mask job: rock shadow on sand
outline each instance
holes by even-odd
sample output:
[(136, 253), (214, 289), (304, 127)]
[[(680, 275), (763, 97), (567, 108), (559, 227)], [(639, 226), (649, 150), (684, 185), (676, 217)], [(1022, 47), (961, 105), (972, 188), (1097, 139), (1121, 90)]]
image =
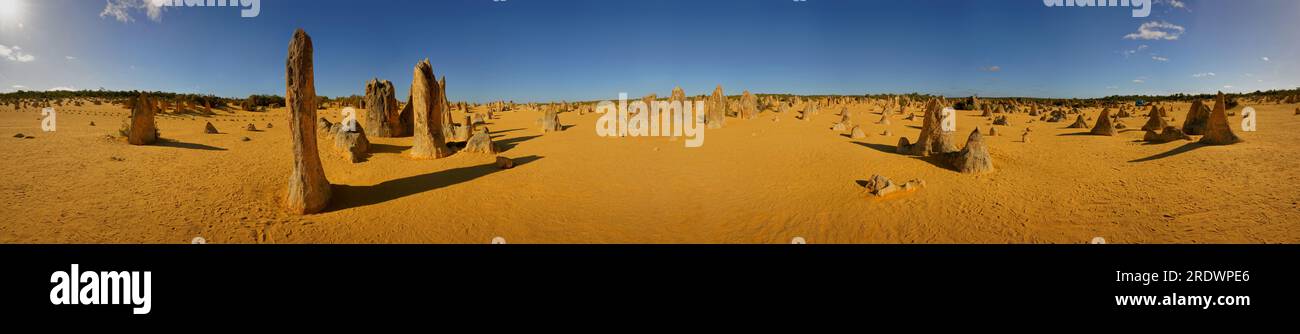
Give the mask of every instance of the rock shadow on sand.
[(877, 144), (869, 143), (858, 141), (852, 141), (851, 143), (872, 149), (878, 151), (885, 153), (891, 154), (898, 155), (896, 146), (889, 145), (883, 144)]
[[(500, 169), (493, 163), (451, 169), (386, 181), (369, 186), (332, 185), (333, 194), (330, 204), (325, 211), (331, 212), (383, 203), (389, 201), (470, 181), (498, 172), (509, 171)], [(539, 160), (541, 156), (530, 155), (522, 157), (514, 158), (515, 168)]]
[(519, 144), (526, 141), (540, 137), (542, 135), (535, 135), (529, 136), (518, 137), (506, 139), (499, 141), (495, 141), (495, 143), (501, 152), (506, 152), (512, 149)]
[(917, 160), (926, 162), (932, 165), (943, 169), (957, 171), (953, 167), (946, 163), (938, 156), (923, 157), (906, 154), (901, 154), (897, 152), (897, 146), (884, 144), (876, 144), (857, 141), (852, 141), (851, 143), (855, 144), (888, 154), (902, 156)]
[(226, 151), (227, 149), (219, 147), (195, 143), (188, 143), (171, 140), (160, 140), (153, 145), (156, 146), (198, 150), (217, 151)]
[(400, 154), (410, 148), (412, 146), (405, 146), (384, 144), (374, 143), (370, 143), (370, 148), (369, 153), (374, 154)]
[(1193, 150), (1203, 147), (1207, 145), (1196, 142), (1190, 142), (1166, 152), (1139, 159), (1128, 161), (1131, 163), (1139, 163), (1152, 161), (1167, 158), (1192, 151)]

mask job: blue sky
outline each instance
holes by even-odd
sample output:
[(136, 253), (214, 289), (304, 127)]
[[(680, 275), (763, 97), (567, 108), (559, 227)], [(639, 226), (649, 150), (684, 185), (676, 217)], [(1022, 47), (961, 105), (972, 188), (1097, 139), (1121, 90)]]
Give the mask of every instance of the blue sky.
[(403, 97), (409, 85), (413, 65), (429, 57), (438, 76), (446, 75), (452, 100), (487, 101), (501, 99), (524, 101), (613, 99), (618, 93), (667, 95), (673, 86), (682, 86), (690, 95), (707, 93), (720, 83), (732, 94), (745, 89), (759, 93), (848, 94), (917, 92), (961, 96), (1097, 97), (1110, 95), (1228, 92), (1300, 88), (1300, 0), (1157, 0), (1149, 17), (1133, 18), (1129, 8), (1045, 7), (1042, 0), (911, 0), (907, 1), (843, 0), (637, 0), (509, 0), (353, 1), (261, 0), (260, 16), (242, 19), (234, 7), (166, 7), (150, 13), (143, 0), (0, 0), (0, 91), (62, 89), (160, 90), (237, 97), (257, 93), (283, 94), (283, 69), (288, 40), (295, 28), (302, 27), (314, 38), (317, 94), (332, 96), (363, 94), (364, 82), (374, 76), (393, 81)]

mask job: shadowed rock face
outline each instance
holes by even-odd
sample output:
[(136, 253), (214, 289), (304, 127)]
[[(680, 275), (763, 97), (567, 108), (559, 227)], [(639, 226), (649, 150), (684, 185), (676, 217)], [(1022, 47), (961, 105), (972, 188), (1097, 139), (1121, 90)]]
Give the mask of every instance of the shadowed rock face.
[(316, 134), (316, 119), (317, 101), (314, 88), (314, 78), (312, 60), (312, 43), (310, 37), (300, 28), (295, 33), (289, 46), (286, 68), (286, 101), (290, 123), (290, 131), (294, 163), (283, 205), (290, 212), (296, 214), (306, 214), (318, 212), (328, 205), (331, 194), (330, 185), (324, 174), (319, 158)]
[(211, 122), (207, 122), (205, 126), (204, 133), (209, 134), (218, 134), (219, 132)]
[(1103, 109), (1094, 127), (1091, 129), (1090, 134), (1094, 135), (1109, 136), (1113, 136), (1116, 134), (1116, 130), (1110, 118), (1110, 109)]
[(1146, 131), (1152, 131), (1161, 130), (1170, 125), (1165, 121), (1157, 107), (1152, 106), (1151, 110), (1148, 115), (1148, 120), (1141, 130)]
[(1184, 120), (1182, 131), (1188, 135), (1204, 135), (1210, 116), (1211, 110), (1203, 104), (1200, 100), (1195, 100), (1191, 106)]
[(725, 126), (725, 122), (726, 106), (727, 104), (722, 85), (718, 85), (713, 92), (706, 106), (707, 109), (705, 113), (705, 123), (708, 129), (716, 129)]
[(395, 97), (395, 90), (393, 84), (387, 80), (380, 81), (378, 78), (367, 81), (365, 89), (365, 104), (368, 108), (364, 117), (360, 118), (362, 126), (372, 135), (376, 137), (397, 137), (405, 135), (406, 124), (403, 124), (401, 117), (401, 110)]
[(128, 143), (132, 145), (149, 145), (155, 143), (158, 137), (154, 118), (155, 114), (153, 102), (147, 95), (141, 94), (132, 107), (127, 136)]
[(413, 145), (410, 151), (410, 157), (417, 159), (435, 159), (449, 156), (453, 152), (447, 147), (444, 128), (449, 125), (442, 123), (450, 117), (446, 115), (447, 111), (440, 95), (442, 91), (437, 86), (429, 60), (425, 59), (417, 64), (413, 71), (413, 80), (411, 86), (412, 95), (411, 100), (414, 124)]
[(1208, 118), (1204, 135), (1199, 142), (1203, 144), (1212, 145), (1226, 145), (1238, 143), (1242, 141), (1232, 130), (1227, 119), (1225, 97), (1220, 91), (1217, 96), (1215, 106)]
[(1088, 126), (1084, 117), (1081, 113), (1076, 119), (1074, 123), (1067, 127), (1068, 128), (1088, 128)]
[(442, 131), (444, 140), (451, 137), (453, 134), (453, 124), (452, 115), (450, 111), (450, 103), (446, 93), (446, 88), (447, 84), (445, 75), (437, 81), (437, 85), (435, 87), (438, 91), (437, 97), (438, 101), (436, 102), (442, 106), (438, 109), (438, 113), (442, 118)]

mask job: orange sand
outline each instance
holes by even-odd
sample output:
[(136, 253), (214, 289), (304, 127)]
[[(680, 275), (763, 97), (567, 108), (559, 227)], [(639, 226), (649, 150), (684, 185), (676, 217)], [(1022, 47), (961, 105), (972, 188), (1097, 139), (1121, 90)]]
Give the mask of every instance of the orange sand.
[[(1075, 136), (1088, 130), (1064, 129), (1074, 117), (1062, 123), (1029, 122), (1026, 114), (1010, 114), (1011, 126), (998, 128), (1002, 136), (986, 137), (998, 171), (982, 176), (963, 175), (921, 159), (892, 153), (900, 134), (915, 140), (920, 123), (895, 117), (892, 126), (875, 125), (879, 110), (858, 106), (850, 109), (871, 136), (857, 141), (830, 130), (840, 107), (822, 107), (821, 115), (806, 123), (789, 114), (762, 113), (758, 120), (728, 119), (724, 129), (707, 130), (703, 148), (685, 148), (681, 138), (598, 138), (593, 130), (598, 114), (561, 113), (566, 132), (541, 134), (536, 109), (502, 113), (488, 125), (506, 155), (520, 162), (515, 169), (497, 170), (492, 156), (460, 154), (441, 160), (417, 161), (404, 158), (410, 138), (371, 138), (373, 156), (359, 164), (347, 163), (322, 141), (321, 153), (328, 179), (335, 185), (332, 204), (325, 213), (305, 216), (286, 215), (278, 208), (291, 163), (285, 109), (261, 113), (221, 110), (215, 117), (159, 116), (161, 137), (174, 141), (153, 146), (132, 146), (109, 138), (129, 112), (113, 105), (59, 108), (57, 133), (40, 132), (39, 111), (0, 106), (0, 151), (9, 161), (0, 188), (0, 243), (187, 243), (197, 235), (213, 243), (486, 243), (497, 235), (512, 243), (786, 243), (798, 235), (813, 243), (1084, 243), (1098, 235), (1113, 243), (1300, 243), (1300, 147), (1300, 116), (1291, 116), (1296, 105), (1257, 105), (1259, 131), (1240, 134), (1247, 142), (1231, 146), (1201, 147), (1184, 141), (1150, 146), (1140, 142), (1146, 109), (1123, 121), (1130, 127), (1115, 137)], [(857, 183), (879, 173), (900, 182), (919, 177), (928, 183), (921, 191), (884, 201), (869, 200)], [(989, 121), (970, 111), (959, 111), (958, 145), (976, 125), (987, 133)], [(1181, 126), (1188, 104), (1173, 104), (1174, 124)], [(211, 121), (223, 134), (202, 134), (204, 121)], [(1029, 145), (1019, 141), (1025, 127), (1033, 129)], [(320, 114), (338, 121), (338, 110), (321, 110)], [(35, 139), (11, 138), (14, 133), (33, 135)], [(250, 122), (263, 132), (244, 131)]]

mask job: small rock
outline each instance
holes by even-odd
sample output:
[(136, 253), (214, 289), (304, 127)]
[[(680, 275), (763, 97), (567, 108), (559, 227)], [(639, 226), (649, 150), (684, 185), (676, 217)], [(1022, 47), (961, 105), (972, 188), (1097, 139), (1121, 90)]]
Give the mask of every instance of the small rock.
[(500, 169), (509, 169), (514, 167), (514, 161), (509, 158), (498, 156), (496, 158), (495, 165)]
[(885, 177), (877, 174), (868, 179), (864, 187), (868, 194), (874, 197), (883, 197), (898, 193), (913, 192), (925, 186), (924, 180), (912, 180), (900, 186), (894, 184), (892, 181)]
[(862, 139), (867, 137), (867, 135), (863, 129), (859, 126), (855, 126), (851, 129), (850, 133), (850, 137), (853, 139)]
[(241, 141), (248, 142), (246, 141), (250, 141), (252, 140), (248, 137), (243, 137), (242, 136)]
[(20, 133), (17, 134), (12, 137), (17, 138), (24, 138), (25, 136), (24, 134)]

